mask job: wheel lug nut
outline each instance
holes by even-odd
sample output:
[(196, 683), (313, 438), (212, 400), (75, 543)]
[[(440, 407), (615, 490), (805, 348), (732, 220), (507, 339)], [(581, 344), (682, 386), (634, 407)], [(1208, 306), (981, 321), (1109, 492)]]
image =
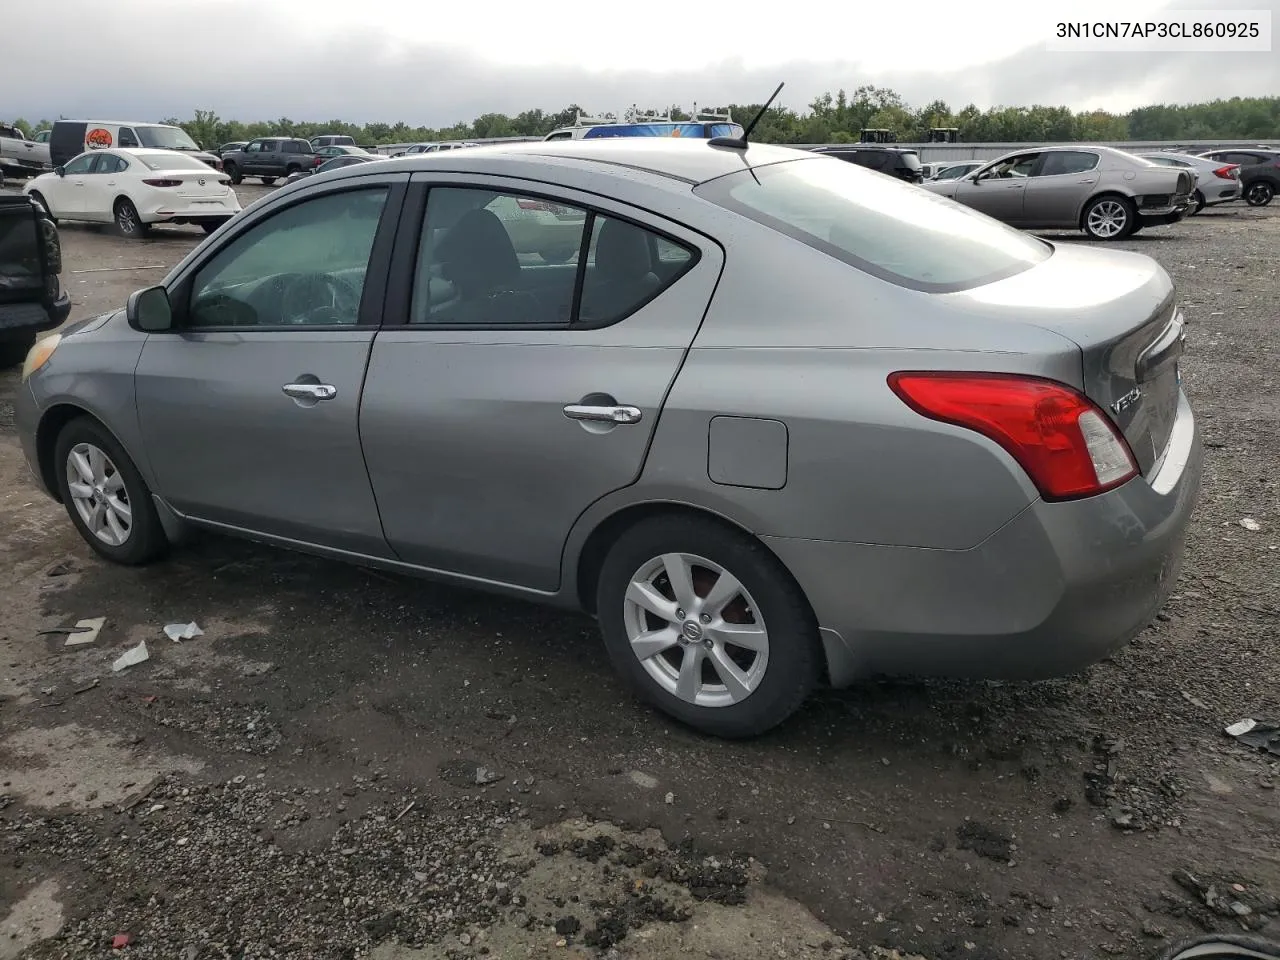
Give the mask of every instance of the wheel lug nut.
[(685, 619), (686, 613), (682, 608), (678, 608), (676, 612), (678, 619)]
[(703, 613), (700, 618), (701, 622), (708, 625), (711, 621), (710, 615)]

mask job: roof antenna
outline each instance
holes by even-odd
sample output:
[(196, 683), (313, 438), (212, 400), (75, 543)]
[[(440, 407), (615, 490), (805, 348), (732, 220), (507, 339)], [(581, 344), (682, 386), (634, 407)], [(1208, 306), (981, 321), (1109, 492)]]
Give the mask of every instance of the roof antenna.
[(746, 126), (741, 137), (719, 137), (713, 138), (708, 142), (712, 146), (719, 146), (745, 150), (748, 145), (748, 137), (765, 114), (783, 88), (785, 84), (780, 82), (774, 92), (756, 115)]

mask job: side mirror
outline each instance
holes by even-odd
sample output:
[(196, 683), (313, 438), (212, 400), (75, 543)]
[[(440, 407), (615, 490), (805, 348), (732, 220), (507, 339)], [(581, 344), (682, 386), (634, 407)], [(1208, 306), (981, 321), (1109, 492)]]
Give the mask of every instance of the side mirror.
[(54, 171), (58, 177), (65, 177), (65, 169), (63, 165), (58, 165), (54, 167)]
[(158, 285), (133, 292), (129, 297), (126, 306), (126, 318), (130, 327), (141, 332), (150, 333), (165, 332), (173, 328), (173, 314), (167, 291), (164, 286)]

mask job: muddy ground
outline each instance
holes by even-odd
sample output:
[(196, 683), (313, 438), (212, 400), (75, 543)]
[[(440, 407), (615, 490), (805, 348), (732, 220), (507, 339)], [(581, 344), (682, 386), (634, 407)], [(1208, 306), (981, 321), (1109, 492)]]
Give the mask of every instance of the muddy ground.
[[(704, 740), (627, 699), (610, 672), (589, 619), (205, 536), (150, 570), (115, 569), (95, 560), (59, 508), (32, 487), (12, 429), (13, 370), (0, 380), (0, 695), (0, 957), (101, 957), (121, 934), (144, 957), (508, 957), (586, 955), (737, 958), (919, 955), (928, 958), (1149, 958), (1171, 939), (1208, 929), (1280, 931), (1280, 806), (1276, 758), (1235, 745), (1222, 728), (1240, 718), (1280, 719), (1280, 557), (1280, 273), (1280, 210), (1225, 207), (1120, 244), (1155, 256), (1179, 281), (1192, 330), (1184, 374), (1208, 444), (1205, 483), (1178, 591), (1158, 620), (1127, 650), (1083, 676), (1045, 684), (870, 683), (816, 697), (791, 724), (755, 743)], [(202, 239), (198, 231), (177, 227), (129, 244), (98, 228), (65, 226), (62, 233), (75, 319), (119, 305)], [(107, 619), (95, 643), (68, 647), (55, 630), (95, 616)], [(112, 660), (143, 639), (152, 659), (115, 675)], [(162, 626), (195, 620), (204, 636), (174, 644)], [(245, 202), (266, 191), (243, 186)]]

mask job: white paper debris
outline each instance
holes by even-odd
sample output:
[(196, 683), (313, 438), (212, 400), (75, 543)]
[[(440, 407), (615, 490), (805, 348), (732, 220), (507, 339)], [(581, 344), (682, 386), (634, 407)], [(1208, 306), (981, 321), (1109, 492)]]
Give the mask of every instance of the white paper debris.
[(149, 660), (149, 653), (144, 640), (135, 647), (127, 651), (114, 662), (112, 669), (117, 672)]
[(1261, 528), (1260, 523), (1254, 519), (1246, 517), (1238, 521), (1240, 527), (1252, 532), (1258, 532)]
[(95, 642), (105, 623), (104, 617), (79, 620), (75, 625), (75, 632), (69, 634), (64, 644), (68, 646), (88, 644)]
[(164, 627), (164, 632), (169, 638), (175, 642), (192, 639), (203, 635), (203, 632), (194, 621), (184, 624), (169, 624)]
[(1257, 721), (1253, 719), (1244, 719), (1225, 728), (1225, 733), (1233, 737), (1237, 737), (1247, 733), (1254, 729), (1257, 725)]

